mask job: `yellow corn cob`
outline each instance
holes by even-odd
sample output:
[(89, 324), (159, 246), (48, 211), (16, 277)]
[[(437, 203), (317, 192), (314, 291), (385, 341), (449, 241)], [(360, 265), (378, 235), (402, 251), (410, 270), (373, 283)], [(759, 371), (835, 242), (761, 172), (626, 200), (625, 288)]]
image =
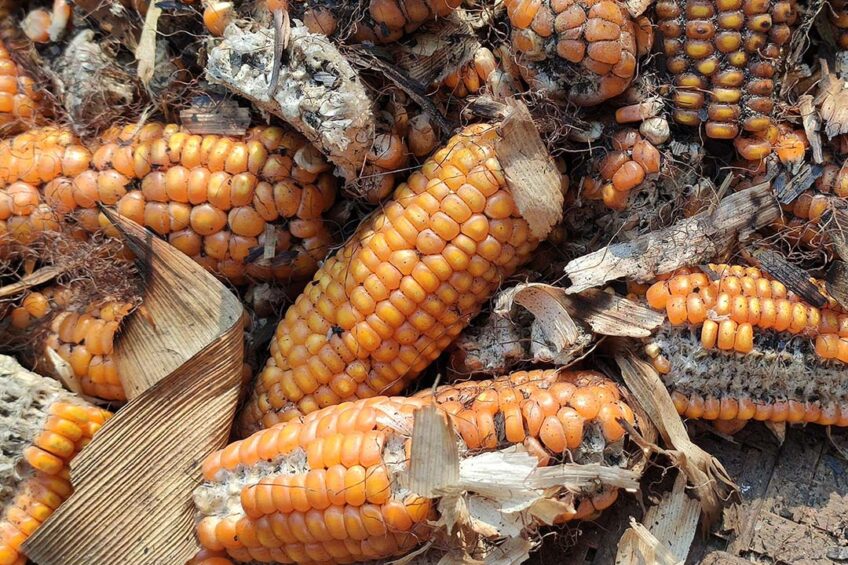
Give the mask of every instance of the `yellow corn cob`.
[[(331, 243), (330, 230), (321, 216), (334, 202), (336, 183), (325, 160), (298, 135), (277, 127), (255, 128), (242, 140), (216, 136), (189, 135), (174, 125), (149, 124), (142, 127), (128, 126), (108, 131), (93, 152), (78, 143), (68, 131), (52, 128), (33, 130), (0, 144), (0, 233), (6, 231), (13, 240), (28, 244), (40, 230), (57, 229), (62, 218), (72, 219), (88, 233), (111, 227), (96, 204), (115, 205), (119, 213), (151, 229), (213, 272), (237, 284), (254, 279), (301, 280), (311, 276)], [(271, 261), (261, 259), (265, 246), (275, 251)]]
[[(69, 287), (50, 287), (42, 292), (31, 292), (22, 301), (20, 306), (13, 308), (9, 316), (11, 325), (18, 330), (35, 335), (32, 339), (38, 339), (37, 355), (44, 356), (47, 348), (51, 348), (69, 364), (85, 395), (106, 400), (126, 401), (126, 397), (119, 378), (112, 354), (114, 339), (122, 320), (133, 308), (133, 304), (121, 301), (103, 300), (93, 304), (81, 304), (81, 299)], [(43, 325), (38, 323), (43, 320), (50, 322), (46, 332), (42, 333)]]
[(698, 127), (705, 120), (705, 134), (711, 138), (734, 139), (743, 131), (756, 133), (765, 131), (772, 123), (771, 118), (774, 106), (775, 80), (782, 71), (781, 66), (798, 13), (794, 0), (783, 0), (771, 3), (752, 0), (660, 0), (656, 6), (659, 31), (662, 35), (667, 68), (675, 85), (673, 118), (679, 123)]
[(653, 29), (647, 18), (632, 19), (623, 4), (614, 0), (586, 0), (582, 2), (564, 2), (553, 0), (505, 0), (505, 4), (512, 28), (512, 44), (517, 54), (521, 70), (530, 83), (555, 98), (562, 98), (563, 94), (571, 101), (582, 106), (596, 105), (623, 92), (628, 87), (636, 73), (638, 57), (647, 53), (653, 42)]
[[(429, 390), (412, 398), (377, 397), (329, 407), (259, 432), (209, 456), (203, 466), (203, 483), (195, 492), (195, 503), (199, 510), (198, 537), (205, 549), (224, 551), (237, 560), (290, 563), (344, 563), (388, 558), (406, 553), (433, 534), (428, 520), (436, 518), (436, 502), (400, 488), (396, 476), (405, 470), (411, 447), (410, 437), (395, 431), (398, 421), (408, 421), (411, 430), (414, 409), (434, 403), (447, 415), (460, 442), (460, 454), (493, 450), (521, 443), (545, 466), (555, 462), (579, 460), (587, 429), (598, 430), (592, 441), (600, 440), (599, 452), (609, 445), (620, 445), (626, 434), (621, 422), (635, 423), (633, 412), (622, 400), (617, 385), (591, 371), (566, 372), (544, 370), (518, 373), (492, 381), (471, 382), (439, 388), (434, 396)], [(590, 518), (613, 503), (617, 497), (617, 489), (598, 487), (576, 493), (574, 508), (556, 517), (557, 522)]]
[(241, 420), (244, 430), (254, 430), (350, 399), (398, 393), (452, 342), (491, 294), (530, 254), (538, 243), (517, 211), (495, 151), (497, 134), (493, 125), (471, 125), (453, 138), (395, 191), (394, 200), (386, 204), (380, 213), (368, 219), (336, 255), (328, 259), (279, 324), (268, 361), (243, 412)]
[(63, 389), (54, 381), (26, 371), (9, 357), (1, 356), (0, 364), (0, 427), (4, 432), (0, 445), (0, 484), (4, 485), (0, 493), (0, 565), (23, 565), (28, 561), (20, 551), (22, 544), (52, 513), (72, 493), (67, 464), (89, 441), (110, 415), (107, 411), (90, 405)]

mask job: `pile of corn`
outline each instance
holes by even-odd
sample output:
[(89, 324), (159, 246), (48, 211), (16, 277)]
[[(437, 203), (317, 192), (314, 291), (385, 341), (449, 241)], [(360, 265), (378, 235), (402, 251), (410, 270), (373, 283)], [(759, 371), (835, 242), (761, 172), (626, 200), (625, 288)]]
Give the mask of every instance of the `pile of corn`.
[[(197, 123), (167, 123), (180, 111), (138, 92), (158, 118), (139, 111), (83, 139), (67, 116), (49, 119), (44, 99), (66, 88), (62, 84), (36, 85), (31, 61), (62, 54), (77, 26), (111, 26), (95, 9), (70, 23), (71, 7), (59, 0), (51, 12), (34, 2), (21, 12), (0, 2), (0, 120), (0, 286), (16, 282), (61, 255), (44, 251), (62, 240), (113, 246), (120, 236), (104, 207), (139, 224), (246, 296), (264, 282), (270, 292), (296, 296), (267, 319), (261, 371), (246, 384), (230, 443), (206, 457), (193, 496), (198, 553), (187, 565), (250, 563), (348, 563), (401, 558), (426, 544), (479, 557), (504, 541), (466, 532), (447, 490), (419, 493), (407, 482), (420, 443), (418, 414), (435, 413), (456, 445), (460, 460), (509, 454), (531, 460), (540, 473), (563, 464), (632, 473), (643, 468), (640, 410), (622, 386), (593, 369), (611, 367), (590, 349), (569, 368), (539, 369), (532, 362), (563, 359), (543, 355), (513, 363), (520, 370), (488, 380), (469, 379), (419, 391), (418, 377), (443, 377), (439, 359), (500, 290), (533, 278), (564, 286), (549, 257), (573, 257), (638, 237), (644, 214), (672, 207), (661, 228), (710, 205), (699, 182), (725, 173), (714, 163), (732, 163), (739, 177), (727, 184), (735, 192), (769, 181), (783, 212), (762, 234), (819, 257), (802, 264), (823, 275), (841, 246), (832, 219), (846, 208), (845, 138), (826, 143), (820, 160), (785, 92), (797, 97), (807, 75), (787, 73), (801, 58), (793, 38), (808, 15), (794, 0), (659, 0), (652, 8), (618, 0), (506, 0), (500, 5), (458, 0), (273, 0), (249, 4), (212, 0), (164, 7), (157, 47), (190, 56), (202, 47), (184, 35), (201, 36), (206, 54), (241, 25), (275, 33), (275, 64), (286, 65), (290, 26), (301, 23), (351, 57), (374, 99), (375, 122), (360, 174), (374, 186), (358, 201), (314, 144), (262, 108), (239, 135), (191, 133)], [(733, 432), (749, 421), (848, 426), (848, 308), (823, 278), (802, 280), (822, 295), (818, 308), (759, 267), (714, 263), (657, 275), (648, 285), (625, 280), (634, 309), (662, 311), (665, 321), (640, 343), (682, 418), (712, 420), (721, 431)], [(0, 565), (23, 565), (22, 543), (71, 493), (69, 463), (111, 414), (0, 357), (0, 475)], [(98, 292), (64, 272), (59, 279), (11, 290), (0, 302), (0, 335), (32, 366), (52, 373), (87, 399), (120, 404), (126, 400), (115, 343), (128, 316), (145, 316), (144, 297), (129, 298), (98, 279)], [(520, 185), (514, 156), (503, 149), (514, 99), (528, 106), (550, 154), (575, 167), (582, 179), (566, 198), (565, 222), (544, 242)], [(521, 535), (531, 537), (542, 527), (596, 519), (622, 492), (598, 478), (588, 486), (539, 488), (548, 515), (522, 514)], [(837, 47), (848, 47), (846, 3), (834, 2), (824, 18)], [(133, 257), (128, 248), (119, 254), (91, 253), (90, 263), (107, 262), (129, 279)], [(397, 61), (417, 61), (422, 85), (387, 63), (399, 52)], [(333, 86), (341, 71), (330, 66), (311, 69), (313, 81)], [(678, 191), (662, 185), (682, 164), (690, 168)], [(338, 117), (316, 102), (305, 122)], [(148, 7), (125, 1), (121, 6), (141, 22)], [(584, 237), (569, 238), (575, 218)], [(39, 57), (22, 57), (21, 44)], [(173, 34), (175, 13), (185, 16)]]

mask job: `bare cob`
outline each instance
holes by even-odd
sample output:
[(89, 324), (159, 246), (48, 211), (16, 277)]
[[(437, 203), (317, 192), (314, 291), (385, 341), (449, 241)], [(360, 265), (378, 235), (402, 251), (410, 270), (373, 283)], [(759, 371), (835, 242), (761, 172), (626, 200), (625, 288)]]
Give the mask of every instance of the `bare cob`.
[[(566, 372), (547, 370), (516, 373), (494, 381), (471, 382), (438, 388), (434, 397), (429, 391), (412, 398), (377, 397), (330, 407), (257, 433), (209, 456), (203, 466), (204, 482), (194, 493), (200, 516), (197, 532), (202, 546), (214, 551), (226, 550), (235, 560), (292, 563), (342, 563), (387, 558), (407, 552), (433, 534), (428, 520), (435, 517), (437, 502), (403, 489), (397, 475), (405, 471), (411, 442), (408, 434), (396, 431), (399, 420), (410, 424), (413, 410), (433, 402), (445, 412), (457, 436), (462, 454), (492, 450), (522, 443), (539, 459), (540, 467), (562, 460), (580, 459), (580, 451), (585, 441), (597, 441), (602, 447), (619, 445), (626, 434), (621, 422), (635, 423), (633, 413), (622, 400), (616, 384), (591, 371)], [(617, 489), (595, 487), (577, 495), (573, 510), (557, 515), (556, 522), (590, 518), (616, 501)]]
[(498, 134), (492, 125), (471, 125), (453, 138), (395, 191), (394, 199), (360, 228), (338, 253), (327, 260), (279, 324), (268, 361), (240, 418), (244, 429), (255, 430), (347, 400), (399, 392), (436, 357), (462, 330), (501, 281), (525, 261), (538, 242), (516, 209), (495, 150)]

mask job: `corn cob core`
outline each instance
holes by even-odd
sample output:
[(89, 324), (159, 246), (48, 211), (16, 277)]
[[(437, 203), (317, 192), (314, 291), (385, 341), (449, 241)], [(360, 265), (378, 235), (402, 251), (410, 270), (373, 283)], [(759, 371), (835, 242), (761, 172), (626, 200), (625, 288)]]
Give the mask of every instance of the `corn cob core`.
[[(617, 386), (596, 373), (548, 370), (517, 373), (500, 379), (448, 386), (410, 398), (375, 397), (329, 407), (259, 432), (209, 456), (203, 466), (204, 483), (194, 492), (201, 518), (196, 529), (202, 546), (213, 551), (226, 550), (235, 560), (292, 563), (343, 563), (392, 557), (409, 551), (432, 533), (427, 521), (435, 516), (435, 502), (404, 489), (397, 477), (407, 466), (414, 409), (433, 403), (443, 408), (460, 440), (461, 452), (490, 450), (521, 442), (540, 459), (540, 465), (572, 457), (579, 460), (588, 446), (584, 441), (605, 447), (620, 444), (625, 432), (618, 419), (634, 422), (633, 412), (621, 400)], [(602, 489), (582, 494), (574, 510), (559, 516), (559, 521), (586, 518), (612, 504), (618, 493), (614, 490)]]
[(88, 404), (63, 389), (54, 381), (26, 371), (10, 357), (0, 355), (0, 479), (0, 565), (23, 565), (28, 561), (20, 551), (21, 545), (52, 513), (71, 493), (67, 463), (88, 443), (109, 416), (108, 412)]
[(592, 159), (590, 165), (592, 174), (582, 180), (582, 194), (589, 199), (600, 199), (609, 207), (615, 210), (623, 210), (626, 206), (631, 192), (639, 189), (645, 182), (657, 178), (661, 167), (661, 155), (658, 149), (649, 141), (641, 136), (637, 130), (632, 128), (621, 128), (612, 135), (612, 149), (602, 157)]
[(46, 355), (46, 349), (51, 348), (69, 364), (85, 395), (107, 400), (126, 401), (126, 396), (119, 378), (113, 356), (114, 340), (123, 319), (134, 307), (132, 303), (106, 299), (88, 305), (68, 287), (51, 287), (42, 292), (31, 292), (22, 300), (21, 305), (13, 309), (10, 314), (11, 325), (21, 331), (40, 329), (39, 320), (49, 320), (49, 326), (41, 344), (42, 355)]
[(652, 347), (669, 361), (671, 370), (663, 377), (679, 414), (688, 418), (725, 421), (744, 421), (753, 420), (795, 423), (809, 422), (825, 425), (848, 426), (848, 392), (845, 388), (845, 369), (843, 365), (824, 362), (815, 354), (811, 341), (800, 336), (788, 336), (772, 333), (758, 333), (753, 337), (756, 354), (728, 355), (716, 349), (704, 349), (694, 328), (664, 327), (652, 340)]
[[(750, 355), (755, 345), (755, 329), (815, 338), (815, 352), (823, 359), (848, 363), (848, 314), (828, 295), (828, 305), (821, 309), (808, 305), (781, 283), (770, 278), (755, 268), (735, 265), (709, 265), (719, 278), (711, 281), (704, 272), (679, 276), (653, 284), (646, 294), (649, 304), (657, 310), (665, 309), (670, 325), (701, 327), (701, 344), (705, 348)], [(672, 368), (666, 356), (654, 355), (654, 366), (662, 373), (668, 373)], [(823, 282), (810, 279), (826, 295)]]
[(241, 416), (242, 429), (255, 430), (347, 400), (397, 393), (431, 363), (466, 326), (492, 292), (527, 259), (538, 243), (516, 208), (495, 151), (496, 129), (479, 123), (465, 128), (397, 188), (393, 200), (363, 225), (336, 255), (327, 260), (281, 321), (271, 345), (271, 355)]
[(425, 23), (439, 17), (446, 17), (461, 4), (461, 0), (360, 0), (345, 2), (339, 2), (335, 0), (290, 0), (289, 9), (294, 17), (304, 22), (310, 32), (329, 36), (337, 33), (356, 42), (390, 43), (398, 40), (405, 34), (413, 31)]
[(7, 134), (18, 130), (34, 122), (40, 96), (36, 89), (35, 82), (13, 59), (8, 44), (0, 39), (0, 134)]
[(709, 138), (734, 139), (742, 132), (762, 132), (772, 124), (771, 118), (774, 107), (775, 79), (797, 18), (795, 0), (661, 0), (656, 5), (658, 28), (662, 36), (667, 69), (673, 80), (674, 119), (681, 124), (697, 126), (706, 121), (705, 132)]
[(504, 0), (512, 29), (512, 44), (517, 53), (522, 72), (530, 83), (555, 98), (562, 98), (563, 92), (569, 100), (581, 106), (596, 105), (623, 92), (635, 76), (640, 48), (650, 49), (652, 33), (650, 25), (636, 25), (622, 4), (614, 0), (583, 0), (579, 2), (554, 0)]
[[(313, 274), (331, 242), (330, 230), (321, 216), (335, 201), (336, 182), (326, 161), (301, 136), (277, 127), (254, 128), (242, 139), (187, 134), (174, 125), (149, 124), (142, 127), (126, 126), (108, 131), (93, 152), (78, 143), (68, 131), (55, 128), (33, 130), (0, 143), (0, 228), (14, 240), (28, 244), (40, 230), (58, 229), (59, 221), (69, 215), (86, 233), (113, 229), (97, 207), (97, 203), (117, 207), (118, 212), (168, 239), (170, 243), (209, 269), (236, 284), (252, 279), (303, 280)], [(263, 248), (274, 250), (273, 260), (261, 260)]]

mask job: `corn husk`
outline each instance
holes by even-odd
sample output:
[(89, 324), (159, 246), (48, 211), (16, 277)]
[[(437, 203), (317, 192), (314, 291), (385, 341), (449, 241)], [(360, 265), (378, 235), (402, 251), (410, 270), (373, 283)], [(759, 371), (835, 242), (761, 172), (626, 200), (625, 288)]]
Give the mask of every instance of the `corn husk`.
[(111, 563), (130, 565), (186, 562), (199, 549), (193, 532), (194, 514), (191, 493), (200, 480), (202, 459), (226, 442), (236, 407), (243, 357), (242, 308), (237, 298), (203, 268), (133, 222), (108, 213), (139, 260), (145, 280), (145, 315), (131, 316), (116, 347), (119, 369), (131, 401), (107, 423), (88, 447), (73, 462), (70, 475), (76, 492), (26, 543), (23, 551), (41, 565)]

